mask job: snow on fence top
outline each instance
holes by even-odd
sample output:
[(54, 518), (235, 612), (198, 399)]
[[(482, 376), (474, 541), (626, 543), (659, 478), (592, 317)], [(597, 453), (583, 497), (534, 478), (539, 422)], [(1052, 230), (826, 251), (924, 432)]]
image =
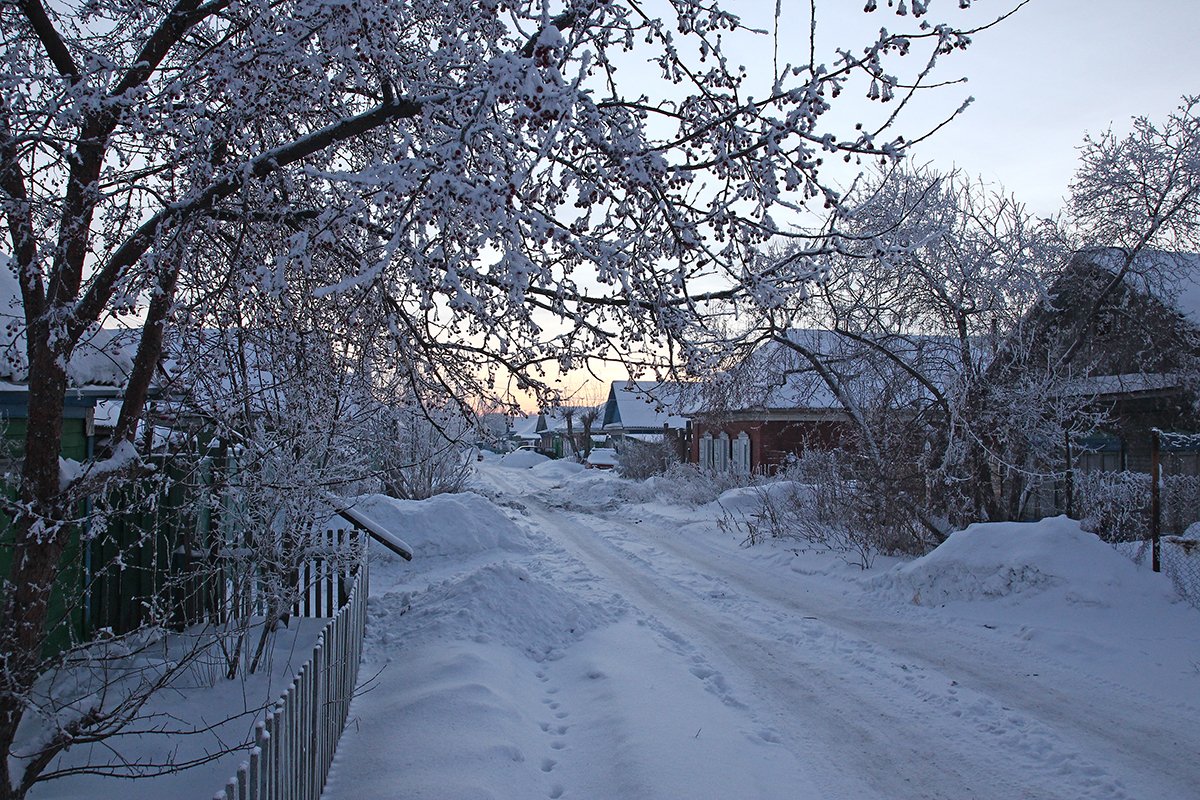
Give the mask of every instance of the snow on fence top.
[(1159, 437), (1160, 446), (1163, 450), (1176, 452), (1185, 451), (1200, 451), (1200, 434), (1171, 432), (1154, 429), (1154, 433)]
[(355, 507), (338, 502), (335, 506), (337, 510), (337, 514), (366, 532), (370, 537), (406, 560), (411, 561), (413, 557), (413, 550), (406, 542), (389, 529)]

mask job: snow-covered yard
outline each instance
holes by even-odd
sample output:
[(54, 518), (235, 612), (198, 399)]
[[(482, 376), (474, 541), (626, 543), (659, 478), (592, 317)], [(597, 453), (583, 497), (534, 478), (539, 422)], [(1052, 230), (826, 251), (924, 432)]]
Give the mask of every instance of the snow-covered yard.
[(1140, 568), (1062, 518), (1034, 525), (976, 526), (917, 562), (881, 558), (865, 573), (830, 555), (798, 554), (777, 542), (746, 550), (716, 526), (717, 507), (686, 508), (656, 500), (651, 487), (558, 462), (530, 464), (481, 463), (476, 494), (440, 497), (421, 503), (378, 501), (368, 513), (402, 531), (418, 553), (412, 564), (376, 553), (364, 677), (327, 786), (326, 800), (389, 798), (989, 798), (1194, 798), (1200, 783), (1200, 612), (1176, 599), (1169, 581)]
[[(160, 800), (164, 798), (209, 798), (222, 788), (248, 754), (242, 744), (251, 739), (264, 708), (274, 704), (311, 654), (328, 619), (293, 617), (286, 628), (280, 628), (273, 636), (262, 666), (255, 674), (247, 674), (253, 648), (243, 650), (241, 673), (233, 680), (225, 678), (227, 653), (215, 645), (201, 649), (190, 636), (172, 635), (147, 647), (143, 653), (129, 655), (112, 671), (129, 670), (134, 685), (186, 658), (192, 662), (167, 685), (153, 694), (136, 723), (119, 734), (96, 743), (75, 745), (53, 764), (53, 770), (78, 772), (36, 785), (29, 796), (35, 800), (91, 800), (113, 798), (124, 800)], [(107, 691), (113, 695), (127, 688), (109, 674)], [(78, 687), (58, 687), (60, 698), (80, 695)], [(143, 777), (134, 780), (104, 773), (142, 773)], [(209, 640), (212, 631), (195, 631)], [(251, 627), (250, 636), (258, 636), (259, 626)], [(177, 770), (172, 765), (190, 765), (189, 769)], [(18, 741), (18, 753), (29, 745)]]

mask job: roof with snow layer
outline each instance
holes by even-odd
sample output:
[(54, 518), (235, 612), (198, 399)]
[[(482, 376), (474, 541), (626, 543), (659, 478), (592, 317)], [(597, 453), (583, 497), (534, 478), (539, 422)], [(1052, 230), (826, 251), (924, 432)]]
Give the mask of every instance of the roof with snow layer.
[(682, 416), (678, 407), (684, 384), (676, 382), (642, 381), (616, 381), (611, 384), (609, 396), (604, 408), (602, 427), (607, 430), (618, 430), (628, 432), (661, 432), (664, 426), (680, 429), (686, 426), (686, 418)]
[(803, 352), (812, 353), (836, 380), (858, 401), (884, 400), (894, 408), (927, 397), (928, 390), (915, 381), (903, 365), (914, 367), (939, 390), (945, 390), (957, 375), (960, 356), (958, 341), (952, 337), (924, 335), (892, 335), (876, 342), (891, 355), (885, 357), (878, 348), (825, 329), (797, 329), (788, 332), (787, 338), (795, 347), (773, 341), (761, 347), (729, 377), (718, 401), (725, 411), (774, 410), (840, 411), (843, 407), (829, 384)]
[[(568, 427), (567, 422), (568, 412), (572, 418), (571, 428), (576, 434), (583, 430), (582, 419), (583, 413), (594, 407), (583, 405), (585, 406), (560, 406), (549, 410), (543, 413), (545, 424), (544, 430), (548, 432), (566, 432)], [(601, 414), (603, 414), (603, 406), (597, 406)]]
[(546, 424), (543, 415), (539, 414), (534, 414), (523, 417), (514, 419), (511, 426), (510, 436), (523, 439), (534, 439), (539, 438), (540, 431), (544, 429)]
[[(123, 386), (131, 372), (138, 339), (138, 330), (97, 327), (87, 330), (75, 348), (67, 366), (67, 377), (70, 388)], [(0, 381), (22, 385), (27, 382), (28, 374), (25, 315), (15, 265), (6, 254), (0, 253)]]
[[(1200, 254), (1148, 249), (1139, 253), (1124, 278), (1125, 282), (1138, 291), (1151, 295), (1168, 305), (1188, 319), (1196, 326), (1200, 326)], [(1094, 248), (1078, 252), (1074, 258), (1102, 268), (1115, 274), (1125, 263), (1125, 252), (1119, 248)]]

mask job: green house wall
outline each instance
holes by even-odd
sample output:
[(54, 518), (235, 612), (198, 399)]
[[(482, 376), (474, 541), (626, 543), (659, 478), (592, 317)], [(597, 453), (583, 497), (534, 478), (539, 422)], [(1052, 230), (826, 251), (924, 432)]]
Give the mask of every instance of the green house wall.
[[(61, 562), (59, 575), (51, 596), (47, 620), (49, 634), (46, 645), (46, 654), (58, 652), (81, 640), (85, 634), (84, 567), (78, 531), (71, 534)], [(24, 405), (0, 405), (0, 420), (3, 424), (4, 461), (8, 464), (4, 471), (15, 477), (15, 466), (23, 451), (27, 424)], [(81, 461), (90, 455), (92, 442), (89, 433), (88, 407), (71, 406), (63, 427), (62, 457)], [(0, 577), (7, 583), (10, 573), (13, 545), (11, 519), (0, 510)], [(16, 485), (4, 487), (10, 499), (15, 498)]]

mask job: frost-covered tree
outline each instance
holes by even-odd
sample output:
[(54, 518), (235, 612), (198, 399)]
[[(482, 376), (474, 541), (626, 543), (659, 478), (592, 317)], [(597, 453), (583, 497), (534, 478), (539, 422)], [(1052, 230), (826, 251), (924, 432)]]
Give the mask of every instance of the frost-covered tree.
[[(1066, 471), (1066, 442), (1091, 431), (1106, 418), (1079, 380), (1094, 373), (1169, 372), (1189, 386), (1198, 384), (1192, 329), (1153, 297), (1170, 298), (1194, 267), (1200, 236), (1200, 127), (1194, 98), (1187, 98), (1162, 126), (1140, 117), (1124, 139), (1109, 133), (1085, 139), (1070, 202), (1072, 229), (1031, 217), (1014, 199), (956, 174), (896, 168), (865, 180), (843, 203), (828, 233), (838, 252), (812, 262), (820, 274), (809, 296), (779, 293), (768, 280), (759, 286), (759, 313), (743, 339), (750, 347), (769, 340), (772, 351), (759, 357), (740, 356), (737, 377), (714, 384), (709, 393), (718, 407), (745, 402), (745, 394), (764, 391), (793, 371), (816, 374), (845, 410), (856, 432), (856, 458), (874, 486), (894, 486), (895, 506), (913, 509), (935, 535), (938, 525), (1019, 516), (1038, 477)], [(795, 335), (802, 328), (821, 329), (822, 336)], [(780, 260), (779, 254), (758, 261), (768, 269)]]
[(807, 374), (812, 380), (795, 384), (799, 392), (821, 385), (850, 421), (845, 459), (884, 505), (879, 514), (907, 514), (928, 541), (937, 542), (951, 525), (1003, 515), (995, 486), (996, 469), (1030, 470), (1031, 452), (1049, 436), (1061, 443), (1061, 419), (1050, 376), (1036, 369), (1002, 385), (992, 371), (998, 353), (1003, 351), (1016, 369), (1029, 367), (1020, 331), (1029, 310), (1042, 300), (1049, 276), (1061, 265), (1064, 251), (1058, 225), (1031, 217), (1016, 200), (959, 174), (901, 165), (869, 175), (847, 199), (830, 233), (837, 252), (814, 262), (821, 276), (807, 296), (784, 298), (759, 312), (745, 338), (759, 350), (741, 358), (732, 377), (713, 386), (717, 406), (742, 407), (786, 384), (789, 375)]
[(1108, 280), (1090, 295), (1089, 306), (1079, 317), (1080, 322), (1055, 354), (1061, 364), (1070, 364), (1084, 347), (1106, 302), (1129, 278), (1148, 291), (1168, 298), (1176, 292), (1186, 266), (1177, 254), (1200, 253), (1200, 97), (1185, 97), (1176, 111), (1160, 125), (1144, 117), (1134, 118), (1132, 131), (1121, 139), (1110, 130), (1096, 136), (1086, 136), (1080, 152), (1080, 166), (1071, 185), (1069, 210), (1082, 247), (1111, 249), (1111, 257), (1107, 258)]
[(1184, 97), (1179, 107), (1160, 125), (1145, 117), (1134, 118), (1131, 132), (1122, 139), (1109, 130), (1097, 136), (1087, 135), (1080, 152), (1080, 164), (1071, 186), (1070, 209), (1085, 246), (1115, 247), (1130, 252), (1148, 248), (1194, 252), (1200, 250), (1200, 97)]
[[(978, 519), (1006, 518), (1018, 513), (1023, 475), (1045, 468), (1044, 454), (1061, 443), (1064, 427), (1089, 424), (1076, 403), (1064, 403), (1059, 390), (1064, 376), (1035, 362), (1026, 328), (1028, 312), (1044, 301), (1047, 285), (1066, 259), (1066, 241), (1057, 222), (1035, 218), (1004, 190), (992, 190), (959, 173), (939, 174), (920, 169), (894, 172), (868, 185), (841, 230), (851, 236), (843, 255), (833, 259), (828, 281), (818, 290), (814, 310), (826, 308), (831, 329), (871, 359), (881, 360), (911, 383), (910, 417), (877, 414), (878, 424), (915, 437), (898, 451), (911, 454), (916, 475), (929, 512), (957, 526)], [(1005, 361), (1005, 376), (998, 375), (997, 359)]]
[(579, 449), (582, 459), (586, 460), (590, 454), (593, 446), (593, 434), (603, 422), (604, 405), (606, 398), (601, 388), (594, 386), (584, 389), (577, 393), (576, 399), (582, 403), (578, 413), (581, 431), (580, 437), (581, 445)]
[(439, 494), (462, 491), (472, 471), (473, 457), (468, 442), (476, 438), (477, 426), (473, 413), (453, 403), (436, 404), (414, 398), (405, 403), (396, 402), (378, 407), (373, 427), (378, 437), (374, 447), (384, 492), (390, 496), (403, 499), (422, 500)]
[[(330, 552), (321, 527), (332, 511), (330, 495), (350, 495), (376, 485), (377, 466), (371, 461), (378, 404), (370, 344), (351, 340), (353, 306), (336, 297), (314, 298), (310, 279), (298, 274), (276, 293), (236, 286), (202, 301), (178, 305), (167, 344), (169, 355), (160, 387), (184, 427), (222, 447), (225, 469), (217, 475), (206, 502), (225, 513), (215, 544), (235, 556), (207, 566), (238, 576), (236, 592), (255, 587), (266, 619), (248, 669), (256, 670), (275, 625), (287, 620), (299, 594), (309, 591), (300, 579), (303, 566), (316, 558), (331, 561), (345, 554)], [(178, 296), (190, 297), (199, 287), (181, 283)], [(246, 618), (235, 633), (244, 640), (250, 632)], [(237, 671), (237, 658), (230, 658), (230, 678)]]
[[(909, 142), (892, 129), (896, 114), (841, 132), (825, 123), (832, 102), (847, 89), (901, 110), (916, 89), (929, 85), (934, 61), (968, 45), (970, 32), (931, 17), (945, 5), (948, 19), (969, 3), (899, 3), (895, 28), (819, 59), (818, 25), (803, 22), (814, 41), (791, 44), (756, 86), (731, 57), (726, 44), (751, 34), (736, 16), (707, 1), (575, 0), (554, 3), (489, 0), (246, 3), (239, 0), (95, 0), (71, 6), (21, 0), (0, 6), (0, 202), (26, 317), (29, 417), (15, 519), (12, 565), (0, 607), (0, 755), (8, 753), (41, 661), (48, 598), (69, 531), (64, 522), (83, 488), (61, 478), (58, 460), (68, 359), (85, 332), (111, 315), (141, 306), (141, 340), (118, 431), (133, 437), (161, 351), (165, 328), (181, 306), (248, 289), (279, 295), (298, 275), (320, 282), (313, 296), (346, 298), (359, 312), (348, 324), (389, 345), (395, 368), (415, 385), (413, 396), (501, 394), (510, 386), (544, 392), (543, 366), (570, 369), (588, 357), (622, 357), (692, 331), (698, 303), (742, 292), (749, 252), (781, 230), (779, 219), (813, 201), (836, 209), (841, 199), (822, 173), (822, 158), (897, 158)], [(790, 258), (751, 278), (787, 293), (809, 278), (805, 261)], [(37, 768), (16, 776), (0, 756), (0, 798), (23, 795), (38, 778)], [(649, 65), (635, 82), (620, 78)]]

